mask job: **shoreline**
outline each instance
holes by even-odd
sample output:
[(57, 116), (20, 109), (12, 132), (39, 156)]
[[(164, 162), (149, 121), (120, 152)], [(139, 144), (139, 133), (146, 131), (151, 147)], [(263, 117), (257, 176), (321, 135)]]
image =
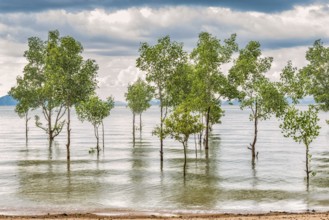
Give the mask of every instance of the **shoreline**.
[(302, 220), (329, 220), (329, 212), (319, 212), (311, 211), (309, 212), (296, 213), (294, 212), (282, 212), (254, 213), (246, 214), (248, 213), (238, 214), (229, 213), (205, 214), (177, 213), (155, 214), (146, 214), (132, 213), (128, 214), (106, 213), (97, 214), (89, 213), (66, 213), (58, 214), (24, 215), (4, 215), (0, 214), (0, 219), (26, 220), (39, 219), (67, 219), (71, 220), (88, 219), (116, 219), (120, 220), (131, 219), (143, 219), (147, 220), (154, 219), (166, 219), (170, 220), (189, 219), (208, 219), (217, 220), (215, 219), (224, 220), (261, 220), (265, 219), (270, 220), (281, 220), (279, 219), (291, 220), (295, 219)]

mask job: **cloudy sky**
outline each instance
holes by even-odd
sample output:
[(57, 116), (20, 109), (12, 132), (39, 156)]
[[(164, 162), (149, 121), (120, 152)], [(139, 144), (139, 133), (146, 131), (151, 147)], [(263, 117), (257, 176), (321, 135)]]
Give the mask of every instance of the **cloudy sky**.
[(198, 35), (201, 31), (207, 31), (221, 39), (229, 37), (231, 33), (236, 33), (239, 46), (244, 47), (249, 40), (256, 40), (261, 43), (264, 55), (274, 57), (274, 62), (268, 76), (274, 80), (278, 78), (280, 71), (288, 60), (292, 60), (295, 65), (300, 67), (306, 64), (304, 56), (307, 49), (316, 39), (321, 39), (325, 44), (329, 43), (329, 6), (328, 1), (322, 0), (205, 0), (201, 1), (191, 0), (61, 0), (0, 0), (0, 96), (6, 95), (11, 86), (15, 85), (17, 75), (22, 75), (22, 70), (26, 62), (23, 54), (27, 47), (27, 39), (32, 36), (37, 36), (45, 40), (49, 30), (59, 29), (61, 36), (69, 35), (81, 42), (84, 47), (84, 57), (95, 59), (100, 67), (98, 74), (99, 85), (98, 94), (103, 98), (109, 95), (114, 95), (117, 100), (124, 100), (124, 94), (128, 84), (145, 74), (135, 67), (135, 61), (138, 56), (138, 49), (141, 42), (155, 43), (158, 38), (169, 34), (173, 40), (184, 43), (185, 49), (189, 52), (195, 47)]

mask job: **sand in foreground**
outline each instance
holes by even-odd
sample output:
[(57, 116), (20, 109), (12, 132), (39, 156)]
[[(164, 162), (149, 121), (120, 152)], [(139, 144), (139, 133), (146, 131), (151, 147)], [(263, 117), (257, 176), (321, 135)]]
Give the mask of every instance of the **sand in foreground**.
[(263, 214), (237, 215), (229, 214), (207, 215), (186, 215), (170, 217), (152, 216), (136, 216), (132, 215), (120, 216), (101, 216), (90, 214), (69, 214), (51, 215), (37, 216), (39, 215), (31, 216), (0, 216), (0, 219), (4, 219), (23, 220), (28, 220), (45, 219), (49, 220), (62, 219), (74, 220), (93, 219), (101, 219), (124, 220), (136, 219), (141, 220), (155, 220), (159, 219), (174, 220), (208, 220), (206, 219), (215, 220), (266, 220), (325, 220), (329, 220), (329, 212), (324, 213), (302, 213), (298, 214), (288, 213), (273, 213)]

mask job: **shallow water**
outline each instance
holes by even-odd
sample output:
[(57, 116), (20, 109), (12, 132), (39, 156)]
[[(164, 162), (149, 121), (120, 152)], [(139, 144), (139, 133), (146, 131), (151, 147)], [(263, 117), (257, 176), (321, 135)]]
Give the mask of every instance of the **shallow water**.
[(317, 140), (311, 144), (311, 169), (316, 171), (316, 177), (311, 177), (310, 188), (307, 193), (305, 178), (305, 147), (281, 135), (276, 118), (259, 123), (259, 137), (256, 148), (260, 155), (254, 170), (251, 166), (251, 153), (247, 148), (253, 137), (253, 125), (249, 120), (248, 111), (242, 111), (236, 106), (225, 106), (226, 115), (222, 119), (222, 124), (215, 125), (211, 135), (209, 153), (199, 148), (195, 149), (194, 138), (190, 140), (188, 154), (187, 176), (183, 178), (183, 149), (181, 144), (169, 139), (165, 141), (163, 172), (160, 171), (159, 148), (159, 140), (150, 133), (159, 120), (159, 107), (153, 106), (143, 116), (143, 128), (141, 137), (137, 134), (136, 146), (133, 148), (131, 127), (132, 115), (126, 107), (116, 107), (105, 121), (105, 150), (98, 159), (96, 154), (89, 154), (90, 148), (96, 146), (92, 126), (87, 122), (82, 123), (73, 115), (72, 128), (71, 161), (69, 171), (66, 160), (66, 137), (65, 130), (56, 140), (55, 146), (49, 151), (47, 137), (43, 131), (33, 125), (32, 118), (30, 124), (30, 139), (27, 147), (25, 143), (24, 120), (19, 118), (11, 107), (0, 107), (0, 214), (21, 214), (65, 212), (86, 212), (107, 213), (115, 210), (149, 212), (233, 212), (303, 211), (308, 210), (329, 210), (329, 128), (324, 120), (329, 118), (329, 113), (320, 113), (322, 130)]

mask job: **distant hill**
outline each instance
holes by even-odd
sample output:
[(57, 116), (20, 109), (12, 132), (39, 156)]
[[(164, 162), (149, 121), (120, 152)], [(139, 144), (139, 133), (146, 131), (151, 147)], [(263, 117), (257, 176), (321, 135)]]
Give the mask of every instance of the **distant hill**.
[(238, 105), (241, 103), (236, 99), (230, 101), (226, 100), (228, 101), (222, 101), (222, 105)]
[(18, 103), (14, 98), (9, 95), (5, 95), (7, 96), (0, 97), (0, 106), (14, 106)]
[(120, 101), (115, 101), (115, 106), (125, 106), (128, 105), (124, 102)]
[[(17, 101), (12, 97), (9, 95), (4, 96), (0, 97), (0, 106), (14, 106), (19, 102)], [(126, 103), (124, 102), (119, 101), (115, 101), (115, 106), (126, 106)]]
[[(0, 106), (14, 106), (18, 103), (14, 98), (9, 95), (4, 96), (0, 97)], [(306, 97), (300, 101), (299, 105), (300, 104), (302, 105), (315, 104), (313, 97)], [(236, 100), (227, 101), (223, 101), (222, 104), (223, 105), (238, 105), (240, 104), (238, 100), (234, 99)], [(128, 104), (125, 102), (119, 101), (115, 101), (115, 106), (125, 106)], [(152, 105), (160, 105), (160, 101), (156, 99), (154, 99), (150, 101), (151, 106)], [(287, 99), (290, 104), (292, 103), (291, 99)]]
[(151, 103), (149, 104), (153, 106), (154, 105), (160, 105), (160, 101), (157, 99), (152, 99), (149, 103)]
[[(299, 105), (304, 105), (315, 104), (315, 101), (313, 97), (312, 97), (309, 96), (299, 100)], [(222, 105), (238, 105), (241, 103), (236, 99), (229, 101), (224, 101), (223, 100)], [(293, 99), (289, 98), (287, 99), (289, 104), (292, 104), (292, 100)]]
[[(306, 97), (304, 98), (300, 100), (299, 99), (299, 104), (305, 105), (314, 104), (315, 104), (315, 101), (313, 97)], [(292, 103), (291, 101), (290, 103)]]

